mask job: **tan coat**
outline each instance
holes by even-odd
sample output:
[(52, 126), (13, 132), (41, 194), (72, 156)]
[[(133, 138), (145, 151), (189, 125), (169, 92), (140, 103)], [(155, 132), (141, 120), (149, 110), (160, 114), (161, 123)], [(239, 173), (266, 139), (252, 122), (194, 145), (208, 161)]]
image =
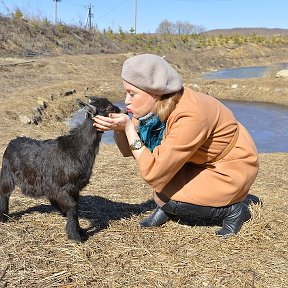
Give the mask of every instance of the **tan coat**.
[(244, 199), (258, 172), (258, 157), (255, 145), (247, 130), (239, 123), (239, 134), (237, 142), (229, 153), (220, 160), (213, 162), (213, 158), (220, 154), (231, 141), (235, 133), (237, 122), (230, 110), (215, 98), (204, 94), (195, 92), (189, 88), (185, 88), (184, 93), (176, 107), (167, 120), (165, 134), (161, 143), (151, 153), (149, 149), (145, 149), (138, 162), (141, 175), (148, 184), (157, 192), (163, 193), (171, 199), (178, 201), (207, 206), (223, 206), (235, 203)]

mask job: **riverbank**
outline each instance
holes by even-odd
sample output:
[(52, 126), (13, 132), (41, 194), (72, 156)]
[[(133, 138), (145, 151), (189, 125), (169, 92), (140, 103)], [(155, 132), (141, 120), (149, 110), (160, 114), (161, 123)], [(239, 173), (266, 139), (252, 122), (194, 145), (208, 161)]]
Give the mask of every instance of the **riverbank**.
[[(28, 60), (24, 58), (6, 58), (0, 59), (1, 87), (0, 95), (1, 107), (1, 114), (11, 124), (15, 121), (17, 125), (8, 125), (10, 135), (8, 139), (19, 134), (19, 124), (25, 133), (29, 133), (30, 127), (17, 122), (20, 116), (32, 116), (41, 99), (49, 103), (49, 107), (45, 112), (47, 117), (41, 125), (48, 129), (54, 117), (61, 119), (65, 117), (70, 117), (73, 101), (77, 98), (83, 98), (87, 95), (101, 95), (107, 97), (116, 102), (124, 101), (124, 93), (120, 76), (122, 62), (133, 53), (121, 54), (75, 55), (64, 55), (52, 57), (38, 57)], [(212, 51), (208, 56), (206, 51), (201, 59), (201, 64), (193, 65), (198, 57), (202, 57), (201, 50), (197, 56), (196, 51), (190, 58), (187, 54), (176, 55), (172, 53), (166, 57), (181, 74), (186, 85), (195, 90), (200, 91), (221, 99), (243, 101), (252, 101), (272, 103), (288, 106), (288, 79), (274, 77), (277, 71), (273, 71), (266, 78), (258, 79), (239, 79), (205, 80), (201, 79), (202, 72), (209, 69), (208, 61), (211, 57)], [(267, 65), (267, 59), (273, 58), (265, 56), (258, 65)], [(62, 96), (68, 91), (77, 91), (68, 97)], [(59, 107), (67, 104), (71, 106), (66, 110)], [(253, 64), (249, 57), (245, 64)], [(215, 62), (219, 64), (220, 60), (216, 57)], [(17, 131), (13, 133), (14, 126)], [(52, 132), (57, 132), (53, 127)], [(286, 61), (281, 57), (280, 61)], [(45, 121), (49, 121), (48, 126)], [(203, 70), (199, 70), (201, 66)]]
[[(83, 191), (80, 203), (80, 224), (89, 230), (89, 240), (79, 245), (67, 241), (64, 229), (65, 219), (54, 210), (44, 198), (35, 200), (22, 196), (17, 188), (11, 199), (10, 211), (13, 215), (8, 223), (0, 224), (0, 287), (169, 287), (278, 287), (287, 287), (287, 226), (288, 153), (260, 154), (260, 172), (250, 192), (259, 196), (264, 202), (263, 208), (251, 206), (253, 219), (245, 224), (239, 235), (224, 240), (213, 235), (217, 227), (203, 226), (189, 227), (171, 222), (158, 229), (140, 230), (137, 223), (154, 208), (150, 201), (152, 191), (142, 180), (133, 159), (122, 157), (115, 145), (101, 145), (90, 183)], [(0, 164), (5, 149), (10, 140), (19, 135), (42, 139), (53, 138), (68, 131), (63, 121), (76, 107), (74, 103), (76, 98), (83, 98), (87, 95), (103, 95), (114, 101), (122, 101), (124, 96), (120, 75), (122, 62), (132, 53), (107, 55), (66, 55), (28, 59), (2, 59), (0, 67), (1, 78), (0, 104), (1, 125), (0, 134)], [(176, 58), (171, 54), (172, 63), (183, 77), (185, 83), (195, 89), (222, 99), (266, 102), (288, 105), (287, 80), (272, 78), (265, 79), (206, 81), (199, 79), (199, 67), (208, 68), (209, 59), (204, 57), (203, 66), (196, 64), (197, 69), (190, 69), (198, 55), (189, 60), (188, 55)], [(47, 100), (47, 107), (43, 112), (43, 120), (39, 125), (25, 124), (19, 120), (19, 116), (31, 116), (42, 103)], [(245, 62), (262, 64), (256, 59), (247, 58)], [(267, 64), (272, 58), (262, 57), (263, 64)], [(65, 92), (73, 90), (77, 92), (64, 97)], [(217, 64), (222, 59), (215, 56)], [(238, 84), (237, 88), (232, 88), (232, 84)]]

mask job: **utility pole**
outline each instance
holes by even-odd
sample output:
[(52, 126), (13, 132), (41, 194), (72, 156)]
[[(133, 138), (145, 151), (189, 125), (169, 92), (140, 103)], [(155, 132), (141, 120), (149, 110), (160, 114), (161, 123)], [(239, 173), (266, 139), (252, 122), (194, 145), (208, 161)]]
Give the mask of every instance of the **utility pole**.
[(92, 13), (92, 6), (93, 5), (89, 4), (88, 9), (88, 13), (86, 22), (85, 27), (85, 29), (88, 25), (90, 31), (92, 28), (92, 19), (94, 15)]
[(134, 32), (136, 35), (136, 24), (137, 10), (137, 0), (134, 0)]
[(57, 2), (61, 2), (61, 0), (53, 0), (54, 2), (54, 23), (56, 26), (57, 22)]

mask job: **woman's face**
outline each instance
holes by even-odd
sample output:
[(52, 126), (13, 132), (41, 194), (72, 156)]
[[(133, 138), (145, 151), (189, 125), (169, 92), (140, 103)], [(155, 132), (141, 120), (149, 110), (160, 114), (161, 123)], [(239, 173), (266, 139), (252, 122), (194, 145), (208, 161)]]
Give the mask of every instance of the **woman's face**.
[(126, 94), (125, 103), (128, 111), (130, 111), (133, 113), (133, 117), (137, 119), (144, 116), (153, 110), (155, 106), (155, 104), (157, 100), (157, 95), (146, 92), (124, 81), (123, 80), (124, 89), (126, 90)]

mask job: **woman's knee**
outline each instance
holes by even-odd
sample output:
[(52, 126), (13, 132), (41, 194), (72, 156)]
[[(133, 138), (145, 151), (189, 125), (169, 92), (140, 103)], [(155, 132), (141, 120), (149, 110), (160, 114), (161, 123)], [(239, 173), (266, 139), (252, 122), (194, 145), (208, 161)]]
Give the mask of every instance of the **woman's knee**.
[(160, 207), (162, 207), (164, 205), (170, 200), (165, 194), (161, 193), (154, 192), (154, 197), (153, 197), (156, 204)]

